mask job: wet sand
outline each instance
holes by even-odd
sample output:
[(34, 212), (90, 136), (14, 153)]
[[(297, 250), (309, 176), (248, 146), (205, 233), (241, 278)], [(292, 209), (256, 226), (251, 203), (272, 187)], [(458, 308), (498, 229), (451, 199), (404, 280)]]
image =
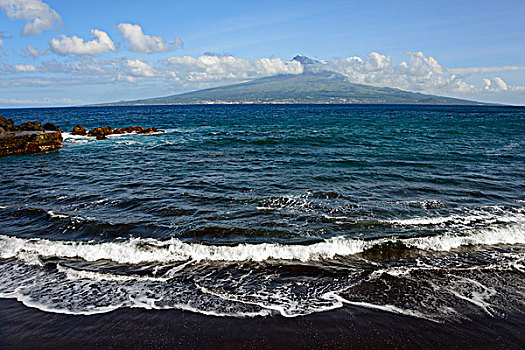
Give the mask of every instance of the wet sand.
[(87, 316), (77, 316), (48, 313), (27, 307), (14, 300), (0, 299), (0, 348), (5, 349), (237, 349), (410, 349), (430, 348), (465, 349), (521, 349), (525, 346), (524, 321), (522, 316), (507, 315), (505, 319), (485, 317), (466, 322), (450, 322), (442, 324), (394, 314), (361, 308), (347, 307), (332, 311), (294, 318), (286, 318), (279, 316), (241, 319), (210, 316), (173, 310), (120, 309), (109, 313)]

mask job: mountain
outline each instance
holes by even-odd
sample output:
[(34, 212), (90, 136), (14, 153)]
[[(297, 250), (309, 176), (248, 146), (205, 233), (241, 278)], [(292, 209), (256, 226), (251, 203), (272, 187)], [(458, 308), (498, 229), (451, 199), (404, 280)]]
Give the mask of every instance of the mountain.
[(261, 78), (249, 82), (206, 89), (170, 96), (139, 100), (104, 104), (105, 105), (155, 105), (188, 104), (223, 104), (246, 103), (320, 104), (351, 103), (374, 104), (421, 104), (444, 105), (479, 105), (484, 103), (411, 92), (398, 89), (350, 83), (346, 77), (338, 73), (317, 69), (319, 62), (303, 56), (296, 56), (294, 60), (299, 61), (305, 68), (304, 73), (300, 74), (280, 75)]

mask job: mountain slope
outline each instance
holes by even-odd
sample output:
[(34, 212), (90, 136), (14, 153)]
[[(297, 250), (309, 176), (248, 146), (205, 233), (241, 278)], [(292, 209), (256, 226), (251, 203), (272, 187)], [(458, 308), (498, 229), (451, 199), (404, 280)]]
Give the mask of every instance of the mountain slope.
[(262, 78), (243, 83), (201, 90), (177, 95), (149, 99), (105, 104), (109, 105), (149, 105), (232, 103), (352, 103), (388, 104), (415, 104), (464, 105), (483, 104), (478, 102), (457, 99), (410, 92), (392, 88), (386, 88), (350, 83), (344, 76), (337, 73), (325, 71), (317, 72), (307, 72), (297, 75), (280, 75)]

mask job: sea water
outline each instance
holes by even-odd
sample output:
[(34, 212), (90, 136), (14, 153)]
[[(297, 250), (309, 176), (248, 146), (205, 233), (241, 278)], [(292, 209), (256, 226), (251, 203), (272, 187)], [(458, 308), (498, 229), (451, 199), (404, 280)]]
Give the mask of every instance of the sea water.
[[(155, 106), (0, 110), (0, 114), (19, 123), (27, 121), (55, 122), (64, 132), (64, 148), (52, 153), (0, 158), (0, 297), (16, 299), (25, 305), (48, 312), (81, 315), (103, 313), (122, 308), (175, 309), (224, 317), (296, 317), (353, 305), (434, 321), (460, 321), (481, 314), (499, 318), (525, 314), (525, 108), (489, 106), (253, 105)], [(122, 127), (139, 125), (164, 129), (166, 133), (113, 135), (104, 140), (68, 134), (77, 123), (89, 128), (100, 126)]]

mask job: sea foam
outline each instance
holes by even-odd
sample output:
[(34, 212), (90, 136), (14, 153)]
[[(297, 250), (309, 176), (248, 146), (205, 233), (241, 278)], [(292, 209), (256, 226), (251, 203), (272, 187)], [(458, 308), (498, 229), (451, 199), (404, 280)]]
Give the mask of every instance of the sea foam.
[(233, 262), (279, 260), (314, 261), (332, 259), (338, 256), (347, 256), (361, 253), (369, 249), (387, 244), (400, 244), (410, 248), (433, 251), (447, 251), (463, 246), (509, 244), (525, 244), (525, 224), (519, 223), (494, 228), (480, 229), (461, 235), (447, 234), (432, 236), (406, 238), (392, 237), (369, 240), (362, 240), (341, 236), (329, 238), (324, 241), (307, 245), (270, 243), (252, 244), (245, 243), (234, 246), (212, 245), (184, 242), (175, 238), (164, 241), (138, 238), (112, 242), (56, 241), (45, 239), (31, 239), (0, 235), (0, 257), (4, 259), (18, 258), (27, 262), (36, 261), (40, 258), (78, 258), (88, 261), (107, 260), (119, 263), (129, 264), (152, 263), (168, 263), (186, 261), (229, 261)]

